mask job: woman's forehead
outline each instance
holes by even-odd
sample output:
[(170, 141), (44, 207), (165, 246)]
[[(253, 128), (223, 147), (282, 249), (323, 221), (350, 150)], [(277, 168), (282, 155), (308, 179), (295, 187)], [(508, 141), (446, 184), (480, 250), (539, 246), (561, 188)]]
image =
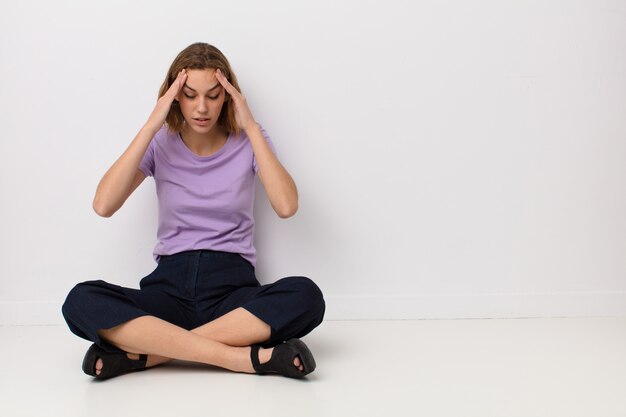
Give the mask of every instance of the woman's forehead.
[(203, 69), (201, 70), (193, 69), (187, 71), (187, 80), (185, 86), (186, 87), (196, 92), (201, 91), (210, 91), (218, 87), (219, 87), (220, 83), (215, 76), (215, 69)]

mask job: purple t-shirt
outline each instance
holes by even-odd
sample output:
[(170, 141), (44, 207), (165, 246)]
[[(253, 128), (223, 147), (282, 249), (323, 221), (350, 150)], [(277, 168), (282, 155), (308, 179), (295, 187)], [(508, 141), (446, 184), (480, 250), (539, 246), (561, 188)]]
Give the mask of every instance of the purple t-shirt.
[[(165, 124), (154, 136), (138, 168), (146, 175), (154, 177), (158, 201), (158, 220), (157, 243), (154, 249), (154, 259), (158, 263), (161, 255), (168, 255), (188, 250), (207, 249), (237, 253), (256, 267), (256, 252), (253, 242), (254, 223), (253, 210), (255, 175), (258, 171), (256, 160), (249, 139), (243, 130), (238, 136), (231, 132), (224, 146), (214, 154), (204, 157), (196, 155), (187, 147), (178, 133), (169, 133)], [(265, 130), (261, 127), (262, 133), (273, 152), (276, 153), (273, 143)]]

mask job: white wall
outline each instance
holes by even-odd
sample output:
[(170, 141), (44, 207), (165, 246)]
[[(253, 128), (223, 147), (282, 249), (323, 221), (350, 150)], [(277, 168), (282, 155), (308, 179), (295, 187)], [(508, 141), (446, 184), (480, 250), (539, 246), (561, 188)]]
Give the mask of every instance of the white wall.
[(60, 306), (68, 290), (79, 281), (98, 278), (133, 287), (157, 266), (151, 258), (156, 234), (156, 200), (153, 179), (147, 179), (121, 210), (108, 220), (97, 216), (90, 207), (99, 178), (125, 149), (152, 111), (160, 85), (174, 56), (187, 45), (200, 40), (214, 44), (229, 57), (255, 117), (272, 136), (282, 161), (299, 185), (301, 211), (288, 221), (275, 217), (260, 186), (256, 201), (258, 277), (264, 284), (288, 275), (307, 275), (315, 280), (326, 294), (328, 319), (626, 315), (626, 3), (619, 1), (348, 1), (291, 2), (287, 1), (89, 2), (65, 0), (2, 2), (0, 13), (0, 232), (0, 324), (61, 323)]

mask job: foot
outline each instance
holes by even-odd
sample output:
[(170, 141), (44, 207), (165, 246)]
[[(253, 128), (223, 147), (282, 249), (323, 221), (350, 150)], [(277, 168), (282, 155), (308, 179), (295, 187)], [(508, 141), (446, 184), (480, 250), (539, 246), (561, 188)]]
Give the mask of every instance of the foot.
[[(102, 372), (103, 366), (103, 362), (101, 358), (98, 358), (96, 362), (95, 371), (96, 371), (96, 375), (100, 375)], [(140, 356), (137, 354), (127, 353), (127, 357), (132, 360), (139, 360)]]
[(245, 362), (248, 373), (250, 371), (250, 363), (255, 374), (279, 374), (291, 378), (302, 378), (315, 370), (315, 360), (309, 348), (299, 339), (289, 339), (274, 347), (269, 349), (263, 349), (258, 345), (254, 345), (247, 348), (245, 352), (249, 354), (249, 359)]
[(94, 343), (87, 351), (83, 360), (82, 367), (83, 371), (88, 375), (94, 376), (99, 379), (105, 379), (117, 376), (127, 372), (146, 369), (147, 355), (141, 355), (129, 354), (125, 352), (108, 352)]
[[(251, 347), (243, 348), (244, 358), (243, 364), (244, 362), (243, 372), (250, 373), (256, 373), (253, 367), (250, 357)], [(271, 358), (272, 353), (274, 349), (273, 347), (271, 348), (259, 348), (259, 360), (260, 364), (267, 363)], [(299, 357), (296, 357), (293, 362), (294, 366), (303, 372), (304, 368)]]

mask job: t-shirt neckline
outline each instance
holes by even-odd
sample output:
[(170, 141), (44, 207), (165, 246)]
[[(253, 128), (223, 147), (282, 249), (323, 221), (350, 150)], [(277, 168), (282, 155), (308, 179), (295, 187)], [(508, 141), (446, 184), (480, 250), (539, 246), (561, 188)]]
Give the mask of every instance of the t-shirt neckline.
[(227, 139), (223, 146), (213, 154), (206, 156), (201, 156), (194, 153), (184, 142), (180, 133), (181, 132), (177, 132), (176, 136), (176, 140), (184, 150), (187, 153), (194, 158), (198, 160), (208, 160), (216, 157), (223, 153), (229, 144), (231, 140), (232, 131), (228, 133)]

